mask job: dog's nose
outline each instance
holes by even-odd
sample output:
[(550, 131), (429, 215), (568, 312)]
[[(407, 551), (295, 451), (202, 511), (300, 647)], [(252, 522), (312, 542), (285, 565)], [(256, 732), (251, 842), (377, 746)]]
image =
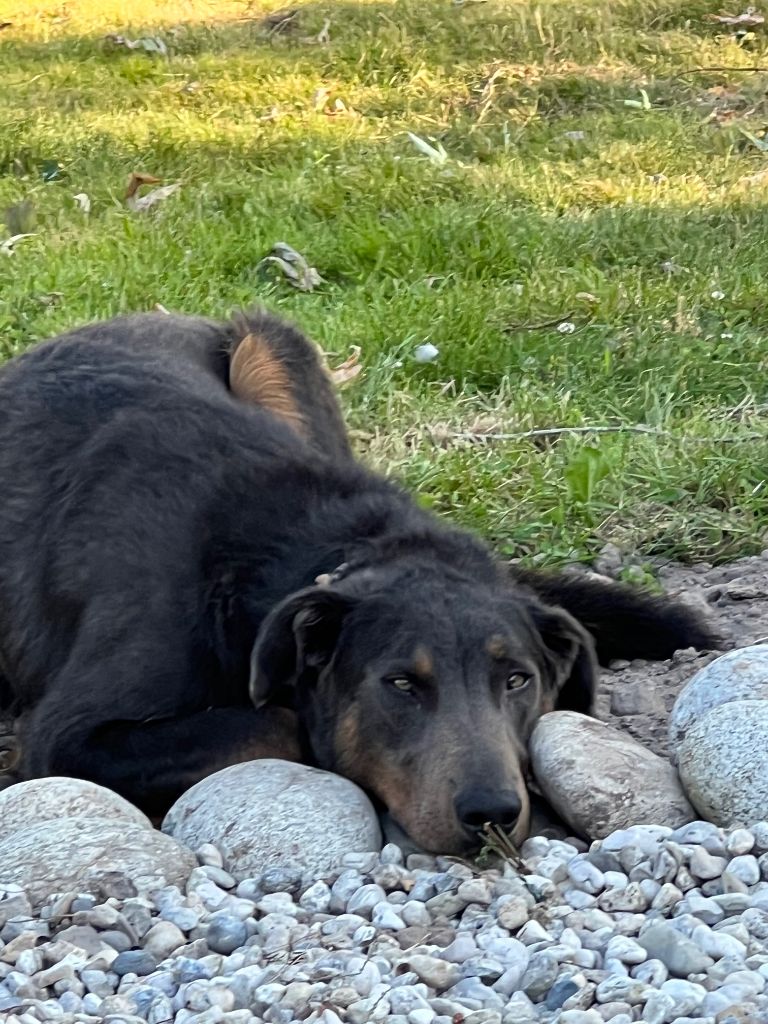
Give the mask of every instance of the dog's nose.
[(478, 787), (465, 790), (458, 795), (455, 802), (457, 816), (466, 829), (472, 832), (480, 832), (487, 822), (508, 831), (515, 826), (522, 810), (522, 801), (514, 790), (496, 790)]

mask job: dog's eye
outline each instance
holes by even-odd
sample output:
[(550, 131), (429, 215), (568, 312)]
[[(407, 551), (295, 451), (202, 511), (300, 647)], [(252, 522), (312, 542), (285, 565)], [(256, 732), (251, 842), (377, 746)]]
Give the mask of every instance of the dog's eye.
[(506, 679), (506, 688), (508, 692), (513, 691), (517, 691), (523, 688), (528, 684), (532, 677), (531, 674), (522, 672), (511, 672)]
[(409, 695), (415, 694), (416, 688), (412, 680), (405, 676), (394, 676), (385, 678), (385, 683), (393, 687), (400, 692)]

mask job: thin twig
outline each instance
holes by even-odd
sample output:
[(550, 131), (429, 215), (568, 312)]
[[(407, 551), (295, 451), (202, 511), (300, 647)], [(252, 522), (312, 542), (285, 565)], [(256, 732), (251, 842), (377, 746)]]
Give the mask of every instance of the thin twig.
[(577, 314), (572, 310), (563, 313), (557, 317), (547, 321), (532, 323), (531, 322), (515, 324), (510, 324), (501, 328), (504, 333), (508, 333), (519, 330), (538, 330), (558, 325), (562, 322), (570, 320)]
[(594, 425), (592, 426), (568, 426), (541, 428), (521, 432), (505, 433), (449, 432), (440, 436), (477, 442), (492, 441), (508, 441), (539, 437), (555, 437), (565, 435), (628, 433), (651, 435), (686, 442), (706, 444), (733, 443), (751, 440), (765, 440), (766, 435), (755, 433), (746, 434), (741, 436), (725, 436), (713, 438), (676, 435), (666, 431), (642, 425)]
[(674, 77), (675, 79), (684, 78), (690, 75), (711, 72), (734, 72), (757, 73), (768, 73), (768, 67), (756, 66), (743, 67), (733, 66), (702, 66), (693, 68), (677, 73)]
[(557, 436), (565, 434), (612, 433), (626, 432), (669, 436), (666, 432), (650, 427), (639, 425), (617, 425), (613, 426), (568, 426), (541, 428), (521, 432), (503, 433), (452, 432), (446, 436), (455, 438), (479, 441), (486, 440), (514, 440), (535, 437)]

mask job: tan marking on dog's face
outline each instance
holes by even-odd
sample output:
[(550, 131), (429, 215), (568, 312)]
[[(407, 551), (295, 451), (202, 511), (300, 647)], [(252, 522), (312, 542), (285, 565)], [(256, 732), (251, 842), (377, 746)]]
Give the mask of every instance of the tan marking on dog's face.
[(423, 645), (418, 645), (415, 650), (413, 657), (413, 666), (415, 673), (426, 680), (432, 678), (434, 673), (434, 661), (432, 656), (427, 647)]
[[(356, 704), (339, 720), (335, 732), (336, 770), (376, 796), (387, 808), (394, 819), (417, 844), (429, 852), (448, 854), (467, 854), (478, 847), (477, 839), (466, 832), (457, 817), (455, 807), (457, 783), (474, 761), (475, 738), (448, 727), (434, 730), (429, 741), (416, 750), (393, 751), (377, 740), (378, 732), (364, 729), (361, 721), (362, 709)], [(530, 821), (530, 801), (524, 778), (520, 754), (513, 743), (496, 742), (492, 751), (484, 751), (494, 766), (494, 776), (518, 793), (523, 807), (510, 839), (517, 846), (527, 837)]]
[(235, 350), (230, 361), (229, 380), (231, 392), (241, 400), (268, 410), (285, 422), (302, 437), (306, 437), (307, 433), (304, 418), (294, 399), (289, 372), (274, 353), (266, 339), (253, 332), (244, 337)]
[(499, 660), (508, 656), (508, 646), (506, 641), (501, 635), (493, 635), (488, 640), (486, 644), (486, 650), (491, 658)]

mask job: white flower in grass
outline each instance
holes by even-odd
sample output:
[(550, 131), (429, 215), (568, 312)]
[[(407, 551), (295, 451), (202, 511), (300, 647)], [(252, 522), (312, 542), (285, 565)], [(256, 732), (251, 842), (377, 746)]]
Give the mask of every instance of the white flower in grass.
[(711, 299), (718, 301), (725, 299), (725, 292), (716, 289), (711, 292)]
[(415, 349), (414, 356), (415, 360), (420, 363), (427, 363), (435, 361), (439, 354), (439, 349), (431, 343), (426, 343), (419, 346)]
[(576, 328), (574, 323), (569, 321), (564, 321), (559, 324), (557, 328), (558, 332), (562, 334), (569, 334), (574, 332)]

